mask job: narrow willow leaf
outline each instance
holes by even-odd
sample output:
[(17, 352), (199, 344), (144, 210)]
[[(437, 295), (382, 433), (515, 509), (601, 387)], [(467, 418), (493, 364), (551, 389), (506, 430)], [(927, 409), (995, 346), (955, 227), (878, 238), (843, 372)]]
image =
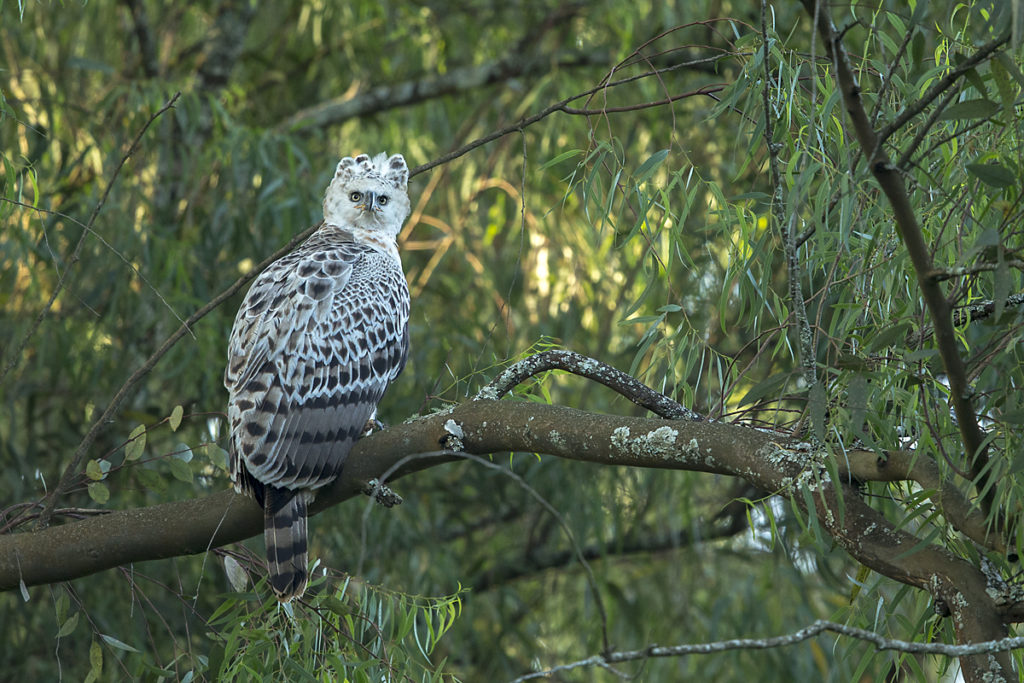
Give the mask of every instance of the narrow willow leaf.
[(1004, 188), (1016, 185), (1016, 178), (1013, 172), (996, 162), (997, 163), (973, 163), (966, 166), (969, 173), (973, 175), (986, 184), (998, 188)]
[(1001, 108), (999, 104), (987, 99), (981, 98), (977, 99), (960, 102), (949, 107), (939, 116), (939, 120), (961, 120), (980, 119), (989, 117), (998, 112)]
[(57, 633), (57, 638), (65, 637), (73, 632), (77, 625), (79, 618), (79, 612), (75, 612), (62, 624)]
[(137, 653), (141, 652), (139, 649), (135, 648), (112, 636), (104, 634), (99, 634), (101, 639), (112, 647), (129, 652)]
[(249, 580), (249, 576), (245, 570), (237, 560), (230, 556), (224, 556), (224, 566), (227, 577), (232, 588), (237, 592), (242, 592), (246, 590)]
[(847, 389), (849, 406), (851, 416), (850, 425), (851, 429), (860, 434), (861, 429), (864, 424), (867, 408), (867, 380), (861, 375), (856, 375), (850, 382)]
[(89, 675), (94, 676), (98, 680), (102, 673), (103, 663), (103, 655), (102, 648), (97, 640), (93, 640), (90, 646), (89, 656), (90, 664), (90, 670)]
[(642, 163), (640, 167), (635, 171), (634, 176), (637, 184), (641, 183), (649, 179), (662, 164), (668, 156), (669, 149), (662, 149), (655, 153)]
[(574, 149), (562, 153), (549, 160), (542, 165), (539, 170), (543, 170), (556, 165), (571, 158), (582, 155), (582, 150)]

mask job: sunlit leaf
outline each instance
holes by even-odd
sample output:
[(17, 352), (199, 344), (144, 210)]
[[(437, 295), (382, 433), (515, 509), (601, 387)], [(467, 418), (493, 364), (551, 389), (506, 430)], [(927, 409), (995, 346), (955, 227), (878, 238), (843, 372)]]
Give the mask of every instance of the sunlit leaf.
[(169, 425), (172, 431), (176, 431), (181, 423), (183, 415), (183, 407), (179, 405), (174, 407), (168, 421), (169, 421)]

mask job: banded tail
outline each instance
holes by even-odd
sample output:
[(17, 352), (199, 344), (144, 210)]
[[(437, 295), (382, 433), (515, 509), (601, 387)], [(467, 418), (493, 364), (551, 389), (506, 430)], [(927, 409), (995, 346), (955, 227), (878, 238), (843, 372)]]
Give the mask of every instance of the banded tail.
[(288, 602), (304, 593), (308, 580), (307, 555), (307, 498), (306, 493), (268, 486), (264, 490), (265, 540), (269, 571), (269, 582), (279, 601)]

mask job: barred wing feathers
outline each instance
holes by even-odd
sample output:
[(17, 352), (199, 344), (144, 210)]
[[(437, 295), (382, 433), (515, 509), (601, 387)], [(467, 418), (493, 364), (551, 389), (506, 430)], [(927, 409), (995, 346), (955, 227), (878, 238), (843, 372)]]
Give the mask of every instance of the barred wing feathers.
[(305, 585), (306, 547), (306, 507), (315, 490), (331, 482), (339, 474), (347, 456), (390, 383), (405, 366), (408, 349), (409, 294), (401, 266), (393, 257), (366, 245), (353, 242), (349, 232), (331, 228), (321, 230), (299, 248), (271, 265), (253, 284), (236, 317), (231, 336), (225, 382), (230, 394), (228, 413), (232, 431), (231, 470), (236, 489), (252, 494), (265, 507), (266, 537), (272, 585), (282, 599), (301, 593)]

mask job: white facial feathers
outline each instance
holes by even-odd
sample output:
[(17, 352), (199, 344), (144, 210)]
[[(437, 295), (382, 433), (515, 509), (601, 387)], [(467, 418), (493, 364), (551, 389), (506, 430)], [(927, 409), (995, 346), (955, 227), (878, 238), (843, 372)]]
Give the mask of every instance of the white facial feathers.
[(364, 154), (353, 157), (345, 157), (338, 163), (335, 174), (326, 191), (323, 205), (325, 222), (348, 229), (356, 228), (394, 238), (400, 230), (403, 222), (410, 212), (410, 203), (407, 192), (409, 172), (403, 156), (398, 154), (388, 157), (386, 153), (381, 153), (372, 158)]

